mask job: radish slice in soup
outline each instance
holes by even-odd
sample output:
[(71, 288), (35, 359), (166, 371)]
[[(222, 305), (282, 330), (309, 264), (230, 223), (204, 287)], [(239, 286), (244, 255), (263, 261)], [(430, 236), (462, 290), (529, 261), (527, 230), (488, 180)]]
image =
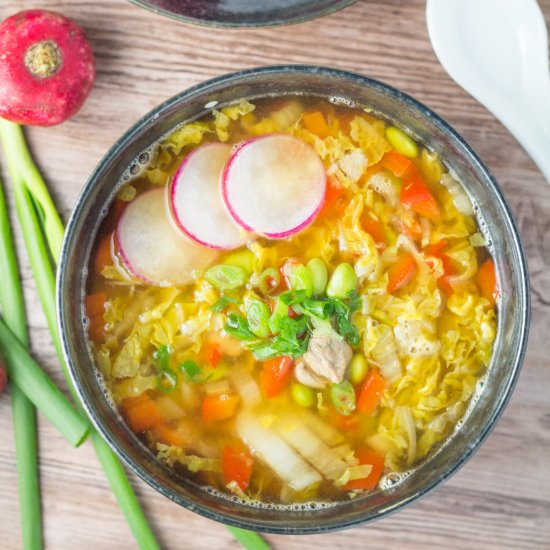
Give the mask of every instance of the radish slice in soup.
[(271, 134), (249, 140), (240, 145), (229, 160), (223, 173), (222, 186), (223, 199), (231, 215), (245, 229), (263, 234), (271, 238), (283, 238), (298, 232), (312, 222), (322, 206), (326, 187), (326, 177), (325, 170), (320, 158), (310, 145), (298, 138), (283, 134)]
[(177, 225), (188, 237), (205, 246), (220, 249), (230, 249), (238, 247), (246, 243), (247, 234), (228, 214), (222, 199), (220, 178), (226, 163), (231, 154), (231, 146), (223, 143), (209, 143), (198, 148), (189, 154), (183, 161), (176, 173), (171, 185), (170, 192), (172, 211)]
[(116, 235), (121, 256), (125, 265), (132, 275), (150, 284), (163, 285), (182, 285), (192, 281), (195, 270), (201, 270), (208, 266), (217, 254), (212, 250), (187, 241), (177, 230), (172, 221), (168, 211), (165, 189), (157, 189), (142, 194), (130, 202), (119, 220)]

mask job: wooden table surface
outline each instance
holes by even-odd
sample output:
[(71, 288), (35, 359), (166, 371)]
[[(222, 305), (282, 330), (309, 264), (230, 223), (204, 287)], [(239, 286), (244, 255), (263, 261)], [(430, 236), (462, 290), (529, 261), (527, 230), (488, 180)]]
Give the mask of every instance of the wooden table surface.
[[(313, 536), (267, 536), (276, 549), (362, 548), (377, 549), (550, 549), (550, 279), (550, 188), (525, 152), (498, 121), (450, 79), (435, 58), (427, 36), (423, 0), (363, 0), (329, 17), (294, 26), (264, 30), (224, 31), (189, 26), (161, 18), (121, 0), (1, 0), (0, 20), (19, 10), (38, 6), (63, 12), (83, 26), (96, 54), (97, 80), (93, 93), (78, 116), (61, 126), (27, 131), (36, 159), (48, 181), (55, 201), (65, 220), (90, 172), (116, 138), (141, 116), (169, 96), (209, 78), (246, 67), (282, 63), (322, 64), (357, 71), (384, 81), (411, 94), (443, 116), (468, 140), (490, 167), (504, 188), (522, 232), (531, 270), (533, 313), (529, 346), (521, 377), (512, 399), (495, 430), (471, 461), (445, 485), (400, 513), (370, 525), (343, 532)], [(89, 443), (74, 451), (44, 419), (40, 418), (40, 467), (46, 547), (50, 549), (129, 549), (137, 547), (112, 495)], [(224, 527), (176, 506), (132, 475), (133, 484), (164, 549), (239, 548)], [(17, 485), (9, 394), (0, 397), (0, 549), (20, 549)], [(61, 377), (20, 238), (17, 233), (33, 354), (60, 385)], [(540, 0), (548, 24), (550, 17), (550, 0)]]

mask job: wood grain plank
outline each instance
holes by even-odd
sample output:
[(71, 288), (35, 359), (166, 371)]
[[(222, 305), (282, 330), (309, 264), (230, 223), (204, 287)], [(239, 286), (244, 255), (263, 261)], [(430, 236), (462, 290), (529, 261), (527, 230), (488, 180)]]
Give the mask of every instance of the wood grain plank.
[[(339, 533), (300, 537), (267, 536), (275, 548), (294, 550), (326, 548), (412, 549), (550, 549), (550, 373), (547, 345), (550, 310), (550, 189), (525, 152), (499, 122), (448, 77), (437, 61), (427, 38), (423, 0), (359, 0), (355, 5), (323, 19), (289, 27), (261, 30), (223, 31), (187, 26), (150, 14), (123, 0), (41, 0), (40, 7), (61, 11), (79, 22), (85, 29), (96, 54), (98, 75), (93, 94), (77, 117), (61, 126), (47, 129), (30, 129), (27, 134), (36, 158), (47, 179), (60, 212), (66, 220), (85, 180), (108, 148), (133, 122), (166, 98), (210, 77), (252, 66), (281, 63), (314, 63), (354, 70), (389, 83), (416, 97), (448, 120), (478, 152), (497, 176), (516, 216), (528, 254), (533, 290), (533, 321), (525, 365), (512, 400), (491, 436), (468, 464), (446, 484), (416, 504), (380, 522)], [(71, 449), (44, 419), (40, 418), (40, 461), (46, 545), (50, 549), (132, 549), (136, 547), (89, 444), (78, 450)], [(223, 527), (174, 505), (131, 475), (132, 481), (164, 549), (203, 549), (240, 547)], [(0, 400), (0, 547), (4, 550), (20, 549), (16, 475), (9, 395)], [(16, 236), (34, 355), (60, 385), (62, 380), (18, 230)], [(35, 7), (31, 0), (3, 0), (0, 6), (0, 20), (20, 9)], [(539, 1), (546, 18), (550, 23), (550, 0)], [(6, 176), (0, 161), (0, 175)]]

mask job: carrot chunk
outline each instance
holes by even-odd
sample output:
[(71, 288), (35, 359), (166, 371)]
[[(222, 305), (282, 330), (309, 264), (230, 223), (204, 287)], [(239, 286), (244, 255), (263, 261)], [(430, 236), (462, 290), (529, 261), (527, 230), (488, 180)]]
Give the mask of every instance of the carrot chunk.
[(94, 317), (89, 320), (89, 327), (88, 331), (89, 337), (92, 342), (98, 343), (102, 341), (105, 335), (105, 322), (102, 314), (101, 314)]
[(475, 277), (476, 282), (483, 297), (484, 297), (490, 302), (493, 307), (496, 305), (496, 301), (499, 292), (496, 277), (496, 273), (494, 263), (492, 259), (489, 259), (481, 265)]
[(361, 465), (372, 465), (372, 469), (369, 475), (365, 478), (350, 481), (343, 487), (347, 490), (373, 490), (377, 485), (385, 465), (385, 457), (377, 452), (367, 449), (361, 448), (356, 451), (356, 456)]
[(386, 380), (374, 370), (369, 372), (365, 380), (359, 390), (359, 394), (357, 402), (357, 409), (360, 413), (367, 414), (372, 414), (378, 406), (382, 395), (386, 387)]
[(400, 198), (402, 203), (411, 208), (420, 215), (432, 220), (437, 220), (440, 216), (440, 210), (437, 201), (428, 188), (424, 180), (416, 168), (409, 170), (403, 179)]
[(165, 423), (162, 423), (154, 427), (155, 434), (158, 440), (163, 443), (167, 445), (179, 447), (184, 447), (188, 443), (187, 438), (184, 437), (180, 430), (172, 427)]
[(97, 249), (94, 262), (94, 266), (96, 273), (100, 274), (104, 268), (108, 266), (113, 264), (113, 261), (111, 251), (111, 233), (102, 239)]
[(388, 269), (388, 284), (387, 289), (388, 293), (392, 293), (396, 290), (403, 287), (410, 282), (416, 271), (416, 262), (414, 258), (411, 254), (406, 253), (400, 256), (394, 264)]
[(92, 294), (88, 295), (85, 300), (86, 312), (87, 315), (90, 319), (99, 315), (103, 315), (105, 310), (105, 303), (107, 300), (106, 293), (102, 292)]
[(137, 397), (127, 398), (122, 402), (122, 408), (132, 430), (137, 433), (156, 427), (162, 423), (163, 419), (156, 404), (146, 392)]
[(293, 362), (290, 356), (283, 356), (265, 361), (263, 365), (263, 369), (261, 373), (260, 382), (261, 387), (264, 394), (267, 398), (273, 398), (280, 394), (288, 383), (292, 374), (293, 366)]
[(381, 165), (385, 168), (391, 172), (397, 177), (403, 177), (407, 172), (413, 165), (411, 161), (408, 158), (394, 150), (392, 150), (385, 154), (381, 161)]
[(249, 484), (252, 472), (254, 461), (247, 447), (239, 441), (226, 445), (222, 451), (221, 462), (223, 479), (225, 484), (235, 481), (241, 490), (245, 490)]
[(202, 417), (205, 422), (215, 422), (229, 419), (235, 415), (240, 400), (237, 394), (229, 393), (223, 393), (219, 395), (207, 395), (202, 402)]
[(312, 133), (323, 139), (327, 138), (331, 133), (330, 128), (328, 125), (324, 116), (320, 111), (316, 111), (316, 112), (305, 114), (302, 119), (307, 130)]
[(386, 238), (384, 232), (383, 227), (380, 221), (373, 218), (369, 216), (364, 216), (361, 220), (361, 224), (363, 228), (373, 239), (377, 248), (382, 249), (386, 247)]
[(321, 216), (332, 210), (335, 206), (338, 200), (343, 192), (343, 188), (332, 185), (331, 186), (330, 181), (326, 188), (325, 197), (323, 205), (318, 215)]

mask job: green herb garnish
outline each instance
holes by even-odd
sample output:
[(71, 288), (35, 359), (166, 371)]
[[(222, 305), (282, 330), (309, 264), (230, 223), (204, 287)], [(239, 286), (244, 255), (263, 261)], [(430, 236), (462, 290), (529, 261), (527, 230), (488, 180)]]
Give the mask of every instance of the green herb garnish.
[(210, 310), (215, 313), (220, 313), (224, 310), (231, 304), (240, 304), (241, 302), (237, 299), (225, 294), (223, 294), (211, 307), (210, 305)]

